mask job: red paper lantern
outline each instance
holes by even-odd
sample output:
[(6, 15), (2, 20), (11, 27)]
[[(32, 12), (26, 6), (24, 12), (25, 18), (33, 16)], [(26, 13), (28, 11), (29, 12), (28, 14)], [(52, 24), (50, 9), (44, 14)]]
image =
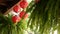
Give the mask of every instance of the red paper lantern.
[(16, 15), (12, 17), (13, 24), (14, 23), (16, 23), (20, 21), (22, 19), (18, 16)]
[[(28, 18), (28, 14), (24, 11), (20, 12), (19, 16), (22, 18), (24, 15), (24, 19), (27, 18)], [(25, 15), (25, 13), (26, 13), (26, 14)]]
[(24, 1), (21, 1), (19, 5), (20, 5), (21, 8), (26, 8), (28, 6), (28, 2), (26, 0), (22, 0)]
[(18, 13), (20, 8), (19, 9), (18, 5), (17, 5), (13, 7), (14, 12)]

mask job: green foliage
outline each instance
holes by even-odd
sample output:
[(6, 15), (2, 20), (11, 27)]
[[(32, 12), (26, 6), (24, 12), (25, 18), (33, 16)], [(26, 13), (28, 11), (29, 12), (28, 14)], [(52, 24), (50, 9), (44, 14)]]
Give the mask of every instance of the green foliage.
[[(29, 3), (31, 4), (33, 4), (30, 8), (26, 11), (31, 12), (30, 18), (28, 22), (28, 27), (29, 27), (33, 30), (36, 32), (37, 30), (38, 29), (39, 34), (50, 34), (50, 32), (51, 28), (53, 32), (54, 31), (57, 29), (59, 34), (60, 30), (60, 26), (59, 28), (60, 24), (60, 21), (59, 23), (60, 20), (59, 21), (60, 18), (59, 13), (60, 15), (60, 0), (41, 0), (37, 3), (33, 3), (35, 4), (32, 3), (34, 2)], [(36, 27), (35, 30), (34, 29), (34, 27)], [(39, 29), (37, 28), (39, 27)], [(28, 5), (28, 7), (29, 7), (29, 6)], [(31, 9), (31, 10), (30, 11), (30, 9)]]
[[(35, 32), (35, 34), (36, 34), (36, 32), (39, 34), (50, 34), (51, 31), (52, 31), (52, 34), (53, 34), (56, 29), (58, 32), (57, 34), (60, 34), (60, 0), (41, 0), (37, 3), (36, 3), (33, 1), (30, 3), (26, 10), (26, 11), (31, 13), (31, 15), (30, 15), (28, 23), (24, 23), (26, 22), (22, 19), (19, 23), (16, 24), (18, 25), (13, 24), (13, 22), (11, 20), (11, 16), (9, 14), (8, 17), (4, 16), (5, 15), (0, 14), (0, 34), (23, 34), (23, 31), (27, 29), (27, 27), (30, 27), (31, 30)], [(52, 30), (51, 30), (51, 29), (52, 29)]]
[[(23, 34), (24, 30), (26, 30), (27, 26), (26, 21), (22, 20), (17, 24), (14, 24), (11, 19), (13, 17), (10, 15), (7, 16), (9, 17), (3, 16), (5, 15), (0, 14), (0, 34)], [(23, 24), (23, 22), (24, 22), (24, 23)]]

